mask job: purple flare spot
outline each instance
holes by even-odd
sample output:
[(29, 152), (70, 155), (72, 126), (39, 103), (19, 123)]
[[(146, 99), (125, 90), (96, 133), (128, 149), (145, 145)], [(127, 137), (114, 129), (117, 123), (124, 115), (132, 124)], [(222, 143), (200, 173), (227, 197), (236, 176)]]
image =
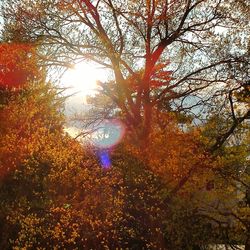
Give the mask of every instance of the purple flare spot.
[(111, 167), (111, 163), (109, 155), (110, 154), (106, 151), (101, 151), (99, 154), (100, 159), (102, 167), (105, 169), (107, 169)]

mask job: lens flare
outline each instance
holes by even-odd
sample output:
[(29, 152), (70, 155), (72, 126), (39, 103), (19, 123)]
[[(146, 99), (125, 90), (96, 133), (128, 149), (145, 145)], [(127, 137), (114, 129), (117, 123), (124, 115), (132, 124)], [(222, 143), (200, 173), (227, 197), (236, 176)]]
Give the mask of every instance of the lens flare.
[(104, 150), (103, 150), (99, 152), (99, 156), (101, 164), (104, 169), (109, 169), (111, 167), (111, 163), (109, 155), (109, 152)]
[(106, 120), (101, 124), (97, 127), (96, 131), (91, 135), (91, 139), (94, 145), (94, 146), (98, 148), (98, 155), (102, 168), (107, 169), (111, 167), (110, 151), (111, 151), (113, 147), (119, 143), (123, 137), (125, 133), (125, 127), (123, 123), (121, 121), (112, 119), (113, 120)]
[(108, 149), (113, 147), (119, 143), (123, 137), (125, 132), (125, 127), (123, 123), (121, 121), (112, 119), (114, 120), (107, 120), (100, 124), (97, 129), (93, 134), (91, 137), (93, 142), (95, 146), (101, 149)]

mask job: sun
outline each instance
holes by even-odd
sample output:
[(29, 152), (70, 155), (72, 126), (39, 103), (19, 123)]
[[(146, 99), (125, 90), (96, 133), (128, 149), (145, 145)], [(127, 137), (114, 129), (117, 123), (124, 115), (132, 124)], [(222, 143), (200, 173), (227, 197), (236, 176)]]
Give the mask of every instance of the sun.
[(77, 64), (71, 69), (67, 70), (62, 77), (61, 82), (62, 86), (69, 88), (67, 91), (69, 93), (79, 97), (80, 95), (83, 99), (83, 102), (86, 103), (86, 96), (93, 95), (97, 92), (100, 87), (97, 83), (99, 81), (103, 81), (107, 80), (108, 74), (106, 70), (97, 66), (97, 65), (89, 63), (82, 62)]

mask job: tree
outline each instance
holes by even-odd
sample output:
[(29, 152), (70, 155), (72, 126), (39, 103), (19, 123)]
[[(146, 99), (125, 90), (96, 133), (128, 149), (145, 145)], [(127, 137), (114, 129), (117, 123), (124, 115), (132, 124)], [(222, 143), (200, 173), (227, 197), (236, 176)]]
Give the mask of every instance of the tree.
[[(126, 125), (136, 133), (140, 139), (147, 138), (151, 131), (152, 114), (165, 102), (178, 103), (186, 104), (190, 102), (190, 96), (195, 95), (191, 102), (195, 102), (199, 98), (198, 103), (205, 101), (205, 90), (216, 89), (208, 99), (224, 91), (230, 79), (229, 68), (246, 62), (243, 54), (227, 53), (217, 53), (223, 40), (222, 36), (216, 34), (216, 28), (226, 26), (233, 30), (244, 27), (232, 21), (234, 16), (233, 10), (226, 14), (227, 1), (190, 0), (186, 1), (157, 1), (153, 0), (141, 1), (126, 1), (128, 2), (107, 0), (99, 1), (80, 1), (76, 0), (68, 1), (30, 1), (29, 5), (24, 1), (7, 0), (4, 8), (5, 26), (5, 39), (16, 37), (16, 32), (21, 30), (24, 40), (31, 39), (42, 46), (41, 57), (46, 65), (58, 65), (63, 66), (83, 60), (91, 60), (113, 71), (114, 77), (114, 82), (108, 84), (102, 83), (103, 92), (108, 95), (121, 111)], [(190, 65), (189, 54), (193, 55), (195, 61)], [(239, 18), (238, 11), (235, 17)], [(245, 31), (246, 36), (250, 35)]]
[(56, 90), (50, 87), (49, 85), (36, 82), (34, 85), (30, 83), (28, 88), (23, 89), (11, 96), (7, 104), (0, 107), (0, 133), (1, 137), (0, 142), (0, 167), (1, 203), (0, 207), (1, 223), (1, 244), (1, 248), (6, 249), (10, 243), (9, 241), (17, 235), (19, 228), (19, 222), (14, 223), (15, 219), (19, 218), (28, 213), (32, 213), (41, 209), (48, 203), (49, 198), (47, 194), (46, 180), (50, 167), (46, 159), (40, 159), (44, 148), (51, 146), (50, 142), (53, 136), (56, 138), (62, 133), (62, 116), (60, 112), (62, 100), (56, 97)]
[(1, 56), (0, 63), (0, 85), (1, 89), (11, 89), (15, 88), (17, 89), (21, 87), (29, 81), (35, 80), (35, 78), (38, 78), (38, 70), (35, 55), (35, 49), (33, 45), (25, 43), (21, 44), (9, 43), (2, 43), (0, 46), (0, 52)]

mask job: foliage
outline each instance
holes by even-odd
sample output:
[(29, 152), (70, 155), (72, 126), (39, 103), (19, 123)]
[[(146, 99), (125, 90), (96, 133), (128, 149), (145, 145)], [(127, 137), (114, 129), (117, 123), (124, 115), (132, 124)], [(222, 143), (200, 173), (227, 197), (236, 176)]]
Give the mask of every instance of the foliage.
[(35, 50), (33, 45), (25, 43), (21, 44), (9, 43), (2, 43), (0, 46), (0, 88), (18, 88), (23, 86), (27, 81), (31, 81), (38, 77), (38, 70), (35, 55)]
[[(142, 152), (128, 135), (125, 141), (111, 153), (112, 169), (102, 169), (95, 155), (95, 150), (83, 146), (63, 133), (60, 110), (61, 100), (56, 98), (56, 92), (46, 85), (34, 86), (11, 101), (0, 112), (5, 115), (5, 125), (0, 128), (3, 135), (1, 158), (9, 162), (2, 161), (2, 169), (6, 169), (7, 163), (12, 162), (11, 168), (1, 176), (1, 232), (1, 248), (13, 247), (14, 249), (33, 248), (50, 249), (51, 247), (77, 249), (84, 247), (90, 249), (106, 248), (153, 249), (188, 249), (195, 245), (208, 245), (216, 239), (223, 242), (229, 237), (237, 243), (246, 240), (242, 236), (247, 224), (241, 223), (246, 219), (247, 211), (244, 206), (238, 207), (237, 197), (232, 195), (232, 190), (236, 193), (236, 186), (233, 186), (239, 167), (245, 164), (246, 151), (239, 147), (240, 155), (225, 152), (213, 159), (206, 153), (206, 147), (202, 145), (200, 132), (190, 128), (186, 131), (182, 131), (175, 114), (156, 114), (154, 119), (158, 120), (150, 139), (151, 143), (147, 150)], [(229, 215), (224, 212), (237, 216), (238, 220), (230, 220), (238, 226), (230, 228), (228, 220)], [(217, 171), (229, 170), (233, 165), (232, 175), (219, 175)], [(25, 132), (18, 134), (19, 124), (23, 124)], [(12, 149), (11, 154), (7, 155), (6, 148)], [(217, 202), (225, 204), (217, 207)]]
[[(240, 8), (232, 10), (227, 1), (194, 0), (182, 1), (114, 1), (110, 0), (92, 1), (42, 1), (34, 0), (28, 1), (6, 0), (3, 11), (5, 24), (2, 38), (7, 42), (0, 45), (0, 74), (1, 97), (0, 116), (0, 249), (7, 249), (153, 249), (200, 249), (216, 243), (249, 245), (249, 134), (247, 120), (249, 116), (249, 83), (246, 79), (249, 63), (248, 39), (239, 39), (237, 31), (247, 38), (249, 34), (245, 30), (248, 4), (238, 0), (229, 0)], [(109, 169), (102, 168), (98, 158), (102, 150), (78, 142), (64, 132), (63, 100), (58, 89), (45, 82), (38, 65), (66, 67), (81, 60), (92, 60), (113, 71), (115, 78), (106, 83), (101, 83), (102, 93), (91, 100), (99, 114), (92, 112), (94, 121), (115, 117), (122, 119), (128, 128), (121, 145), (104, 150), (111, 158), (112, 165)], [(226, 29), (221, 33), (222, 26)]]

